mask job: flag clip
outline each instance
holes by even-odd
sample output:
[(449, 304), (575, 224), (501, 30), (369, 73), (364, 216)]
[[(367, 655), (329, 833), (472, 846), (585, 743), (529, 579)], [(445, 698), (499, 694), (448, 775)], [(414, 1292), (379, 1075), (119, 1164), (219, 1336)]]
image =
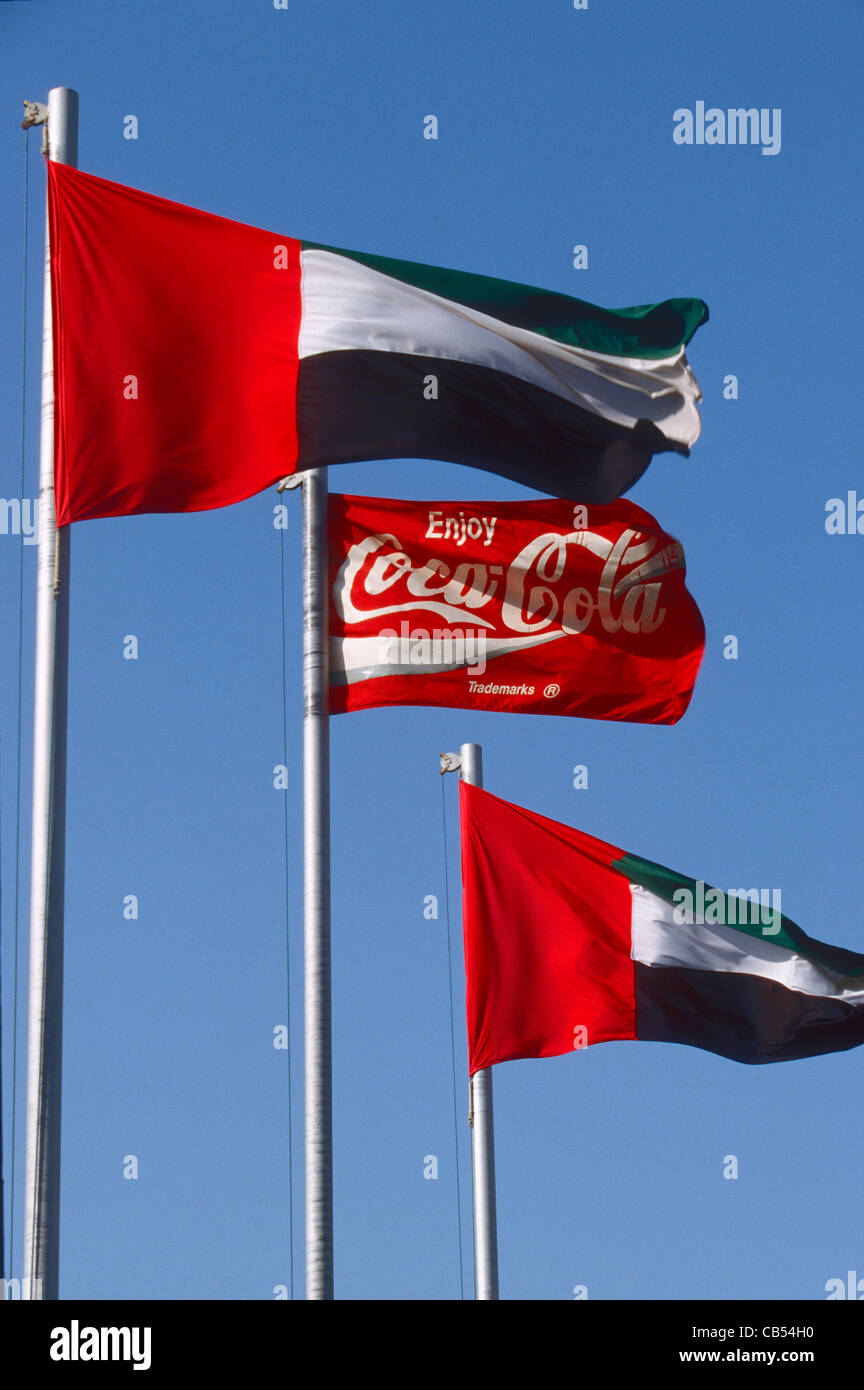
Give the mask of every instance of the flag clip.
[(30, 102), (24, 99), (23, 104), (25, 108), (25, 118), (21, 125), (21, 129), (26, 129), (32, 126), (45, 123), (48, 116), (48, 109), (47, 104), (39, 102)]
[(25, 108), (25, 118), (20, 127), (24, 130), (37, 125), (43, 125), (42, 154), (48, 154), (48, 134), (47, 130), (48, 112), (47, 104), (40, 102), (30, 102), (24, 99), (23, 104)]

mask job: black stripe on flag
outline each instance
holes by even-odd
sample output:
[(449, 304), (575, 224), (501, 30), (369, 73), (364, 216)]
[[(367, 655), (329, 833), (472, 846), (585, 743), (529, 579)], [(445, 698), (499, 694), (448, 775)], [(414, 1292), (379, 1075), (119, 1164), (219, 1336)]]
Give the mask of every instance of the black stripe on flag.
[(635, 962), (636, 1036), (639, 1040), (681, 1043), (697, 1047), (743, 1063), (756, 1064), (799, 1059), (852, 1048), (864, 1043), (864, 1009), (831, 997), (808, 995), (791, 990), (771, 979), (742, 973), (655, 966)]
[[(688, 452), (683, 446), (670, 444), (653, 423), (641, 420), (634, 430), (617, 425), (546, 390), (491, 368), (452, 360), (383, 351), (345, 350), (311, 355), (300, 360), (297, 390), (298, 470), (337, 463), (390, 458), (428, 458), (465, 464), (498, 474), (551, 495), (597, 504), (609, 503), (631, 487), (647, 468), (651, 454), (663, 451)], [(424, 399), (424, 380), (435, 376), (438, 399)], [(617, 442), (624, 446), (605, 454), (608, 444)]]

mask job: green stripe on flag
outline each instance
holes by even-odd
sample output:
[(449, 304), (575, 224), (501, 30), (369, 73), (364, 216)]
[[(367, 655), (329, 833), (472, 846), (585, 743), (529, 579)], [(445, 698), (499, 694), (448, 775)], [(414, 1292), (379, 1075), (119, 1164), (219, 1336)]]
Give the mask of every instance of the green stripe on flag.
[(352, 251), (307, 241), (301, 242), (302, 250), (321, 250), (350, 259), (398, 280), (566, 345), (612, 356), (657, 359), (673, 356), (708, 318), (708, 308), (700, 298), (677, 298), (654, 304), (610, 311), (573, 297), (501, 279)]

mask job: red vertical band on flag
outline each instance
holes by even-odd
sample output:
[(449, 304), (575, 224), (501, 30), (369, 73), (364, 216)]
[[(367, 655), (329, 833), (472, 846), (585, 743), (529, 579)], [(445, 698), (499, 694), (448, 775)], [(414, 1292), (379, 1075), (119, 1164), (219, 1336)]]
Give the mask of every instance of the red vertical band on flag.
[(559, 1055), (594, 1043), (635, 1038), (634, 966), (631, 957), (631, 897), (628, 881), (610, 867), (624, 853), (611, 845), (501, 799), (464, 782), (460, 784), (464, 931), (470, 1072), (510, 1059)]
[(301, 312), (299, 242), (135, 190), (49, 161), (48, 184), (55, 375), (55, 475), (58, 525), (87, 518), (143, 512), (180, 512), (213, 508), (243, 500), (292, 471), (297, 461), (296, 407), (297, 349)]

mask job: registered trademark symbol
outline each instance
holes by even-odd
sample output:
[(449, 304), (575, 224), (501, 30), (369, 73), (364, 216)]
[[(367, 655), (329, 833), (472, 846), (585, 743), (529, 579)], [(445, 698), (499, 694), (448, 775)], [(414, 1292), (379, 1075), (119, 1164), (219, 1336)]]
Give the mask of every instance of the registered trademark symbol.
[(545, 688), (543, 693), (546, 698), (553, 698), (560, 694), (560, 686), (555, 683), (550, 683)]

